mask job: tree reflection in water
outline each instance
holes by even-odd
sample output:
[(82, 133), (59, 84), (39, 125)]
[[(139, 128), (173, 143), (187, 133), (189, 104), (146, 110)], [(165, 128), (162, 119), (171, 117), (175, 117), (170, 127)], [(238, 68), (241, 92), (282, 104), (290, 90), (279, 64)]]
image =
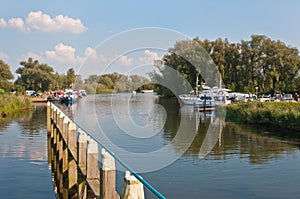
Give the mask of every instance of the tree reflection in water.
[[(190, 123), (195, 125), (197, 130), (193, 141), (188, 149), (184, 154), (184, 156), (190, 156), (194, 158), (201, 158), (201, 154), (206, 146), (203, 146), (205, 139), (205, 145), (207, 145), (207, 143), (214, 144), (212, 151), (204, 158), (218, 160), (224, 160), (235, 157), (240, 158), (247, 158), (251, 164), (263, 164), (267, 163), (271, 160), (283, 158), (285, 154), (290, 154), (300, 149), (299, 148), (288, 143), (269, 134), (266, 134), (264, 129), (255, 127), (243, 126), (231, 123), (226, 123), (215, 116), (214, 112), (208, 112), (206, 113), (194, 111), (193, 107), (186, 108), (186, 106), (180, 108), (180, 107), (177, 101), (168, 99), (161, 99), (159, 102), (165, 109), (168, 115), (164, 128), (164, 133), (163, 135), (166, 142), (170, 142), (175, 136), (180, 124), (180, 114), (184, 114), (183, 119), (190, 120), (194, 120)], [(208, 129), (211, 128), (216, 128), (215, 131), (210, 131), (209, 133), (215, 133), (215, 135), (208, 135)], [(212, 142), (206, 139), (217, 139), (217, 143)], [(175, 150), (179, 150), (180, 144), (176, 143), (179, 145), (173, 147)], [(192, 133), (188, 131), (192, 129), (187, 127), (185, 133)], [(217, 133), (219, 129), (221, 131)]]

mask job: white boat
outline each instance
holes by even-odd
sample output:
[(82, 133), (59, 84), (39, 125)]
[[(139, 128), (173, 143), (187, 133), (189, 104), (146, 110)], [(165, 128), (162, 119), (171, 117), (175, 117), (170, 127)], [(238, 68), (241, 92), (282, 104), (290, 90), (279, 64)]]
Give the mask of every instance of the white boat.
[(153, 90), (143, 90), (140, 92), (145, 93), (153, 93), (155, 91)]
[(229, 94), (228, 89), (216, 89), (212, 88), (214, 89), (205, 90), (198, 95), (179, 95), (179, 97), (184, 104), (189, 105), (208, 106), (214, 107), (215, 106), (223, 104), (230, 104), (231, 102), (229, 99)]

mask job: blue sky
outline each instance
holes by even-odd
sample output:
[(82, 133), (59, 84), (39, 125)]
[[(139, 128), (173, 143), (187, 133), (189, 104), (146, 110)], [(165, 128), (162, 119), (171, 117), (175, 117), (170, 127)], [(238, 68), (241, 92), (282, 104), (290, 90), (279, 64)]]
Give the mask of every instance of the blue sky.
[[(123, 65), (137, 64), (130, 55), (120, 56), (119, 51), (113, 52), (119, 46), (114, 46), (110, 55), (104, 55), (93, 49), (100, 43), (116, 34), (136, 28), (151, 27), (165, 28), (180, 32), (192, 38), (197, 36), (202, 39), (214, 40), (218, 38), (227, 38), (232, 42), (237, 42), (243, 39), (248, 40), (252, 34), (263, 34), (275, 40), (280, 40), (289, 45), (294, 46), (300, 49), (300, 1), (296, 0), (228, 0), (170, 1), (160, 1), (156, 0), (146, 1), (93, 1), (29, 0), (23, 1), (15, 0), (7, 1), (1, 0), (0, 13), (0, 58), (10, 65), (12, 72), (19, 66), (19, 61), (26, 60), (30, 56), (50, 65), (57, 71), (61, 73), (65, 72), (68, 68), (73, 67), (80, 73), (79, 67), (89, 54), (96, 53), (98, 65), (105, 65), (116, 56), (120, 58), (118, 64)], [(163, 53), (156, 52), (145, 49), (140, 54), (140, 60), (149, 60), (160, 57)]]

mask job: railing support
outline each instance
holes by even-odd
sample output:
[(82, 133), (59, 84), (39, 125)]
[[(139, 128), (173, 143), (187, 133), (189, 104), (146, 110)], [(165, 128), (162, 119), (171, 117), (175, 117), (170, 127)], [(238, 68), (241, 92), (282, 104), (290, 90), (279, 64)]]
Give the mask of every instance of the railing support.
[(115, 160), (103, 147), (101, 151), (101, 156), (102, 164), (100, 176), (101, 180), (101, 198), (104, 199), (112, 199), (119, 198), (119, 197), (116, 191), (116, 171)]
[(144, 199), (144, 193), (143, 184), (139, 181), (128, 171), (126, 171), (124, 179), (124, 183), (122, 191), (121, 199)]
[(88, 139), (87, 150), (87, 171), (86, 169), (87, 175), (87, 181), (89, 185), (92, 190), (92, 197), (88, 192), (88, 197), (96, 198), (100, 198), (100, 178), (98, 164), (98, 146), (96, 142), (92, 139)]

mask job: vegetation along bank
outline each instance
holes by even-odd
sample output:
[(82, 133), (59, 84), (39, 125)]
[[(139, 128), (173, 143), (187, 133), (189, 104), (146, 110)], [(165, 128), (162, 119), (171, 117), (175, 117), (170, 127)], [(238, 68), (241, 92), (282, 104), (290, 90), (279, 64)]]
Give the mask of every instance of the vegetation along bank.
[(227, 106), (226, 119), (228, 121), (240, 123), (253, 124), (257, 124), (275, 127), (292, 130), (295, 130), (296, 132), (300, 132), (300, 102), (253, 102), (251, 103), (247, 103), (231, 104)]
[(33, 106), (30, 98), (22, 96), (16, 96), (12, 94), (0, 94), (0, 119), (13, 116), (19, 112), (23, 110), (31, 109), (32, 107)]

